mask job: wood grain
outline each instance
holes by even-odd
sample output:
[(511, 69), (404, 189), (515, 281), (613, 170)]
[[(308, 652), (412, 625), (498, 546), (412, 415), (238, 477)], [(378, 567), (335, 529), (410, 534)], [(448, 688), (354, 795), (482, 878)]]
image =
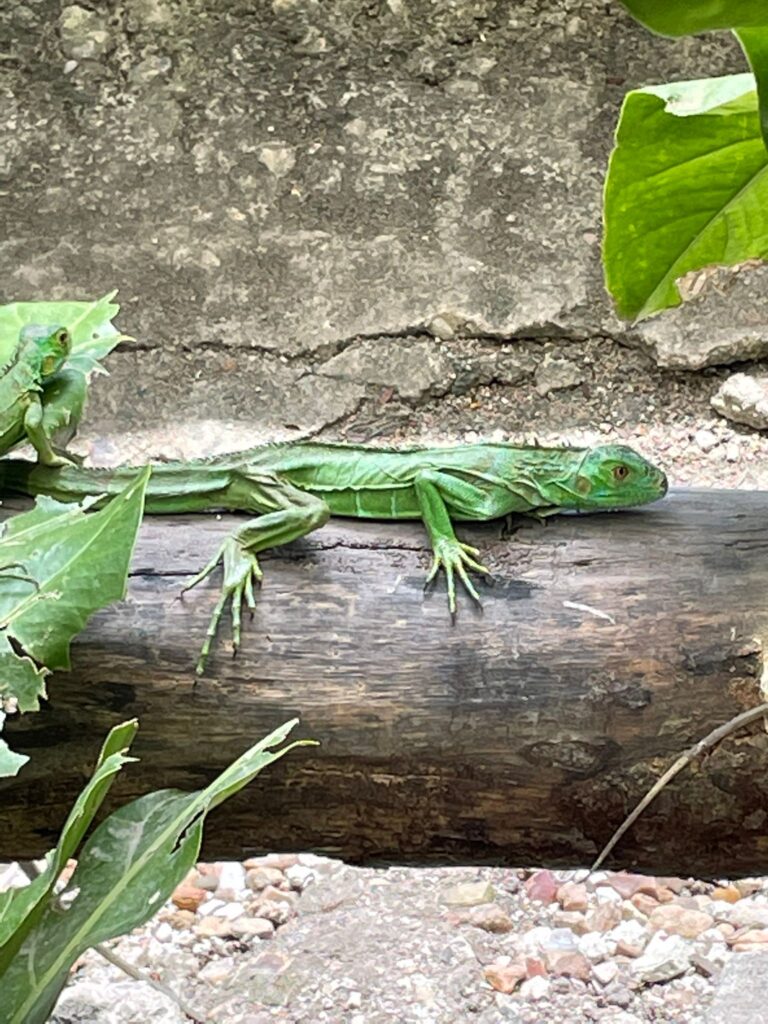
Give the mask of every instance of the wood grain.
[[(429, 551), (420, 526), (335, 520), (321, 531), (262, 559), (266, 576), (255, 617), (244, 622), (244, 646), (234, 660), (220, 642), (206, 676), (196, 682), (193, 663), (217, 593), (213, 582), (178, 600), (179, 585), (201, 565), (231, 526), (235, 517), (196, 516), (146, 519), (137, 548), (127, 600), (98, 614), (73, 646), (73, 671), (50, 679), (48, 706), (8, 725), (8, 741), (33, 760), (0, 794), (0, 858), (36, 856), (51, 845), (110, 725), (136, 715), (142, 726), (133, 750), (142, 761), (125, 769), (113, 792), (118, 801), (161, 787), (198, 788), (260, 736), (295, 714), (302, 718), (300, 734), (321, 740), (320, 748), (298, 750), (213, 814), (206, 831), (207, 857), (238, 857), (260, 850), (316, 850), (359, 862), (476, 862), (586, 865), (635, 803), (677, 753), (718, 724), (760, 701), (761, 640), (768, 625), (768, 493), (678, 491), (657, 506), (614, 514), (558, 517), (545, 525), (518, 519), (506, 537), (499, 523), (459, 531), (481, 549), (496, 578), (495, 587), (479, 586), (485, 600), (482, 614), (466, 598), (452, 627), (442, 586), (425, 597), (421, 589)], [(730, 739), (666, 790), (617, 848), (613, 862), (653, 871), (720, 875), (764, 871), (768, 856), (768, 736), (759, 727)]]

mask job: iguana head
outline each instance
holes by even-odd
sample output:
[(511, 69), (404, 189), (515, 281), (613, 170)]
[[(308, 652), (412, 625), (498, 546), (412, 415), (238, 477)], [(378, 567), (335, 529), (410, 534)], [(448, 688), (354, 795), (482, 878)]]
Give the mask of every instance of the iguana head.
[(64, 364), (71, 351), (72, 345), (71, 335), (66, 328), (59, 326), (27, 325), (20, 331), (20, 344), (24, 346), (28, 345), (34, 348), (39, 367), (40, 377), (44, 380), (56, 373)]
[(573, 499), (573, 504), (568, 507), (584, 510), (632, 507), (660, 499), (667, 493), (668, 483), (664, 472), (641, 456), (631, 448), (625, 445), (609, 444), (587, 449), (578, 465), (568, 479), (560, 483)]

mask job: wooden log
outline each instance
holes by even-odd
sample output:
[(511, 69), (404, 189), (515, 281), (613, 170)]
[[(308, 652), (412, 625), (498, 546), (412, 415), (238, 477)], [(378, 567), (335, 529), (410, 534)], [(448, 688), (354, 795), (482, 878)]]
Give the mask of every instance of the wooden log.
[[(441, 862), (586, 865), (675, 755), (719, 724), (760, 701), (761, 642), (768, 620), (768, 494), (679, 491), (655, 507), (613, 514), (559, 517), (545, 524), (519, 519), (505, 538), (499, 523), (459, 530), (481, 549), (498, 582), (485, 588), (482, 615), (464, 598), (452, 627), (442, 586), (425, 598), (421, 589), (429, 551), (420, 525), (333, 521), (320, 532), (263, 558), (266, 577), (253, 621), (245, 620), (243, 649), (233, 660), (220, 642), (205, 677), (195, 681), (193, 665), (217, 592), (218, 580), (178, 601), (178, 589), (230, 530), (234, 517), (196, 516), (146, 519), (141, 530), (127, 600), (96, 615), (73, 647), (73, 671), (50, 679), (48, 706), (7, 725), (9, 743), (32, 757), (17, 779), (3, 783), (0, 798), (0, 857), (31, 857), (50, 847), (110, 725), (136, 715), (142, 725), (133, 750), (142, 760), (122, 771), (111, 805), (158, 787), (199, 788), (256, 739), (290, 717), (301, 716), (300, 734), (320, 739), (322, 746), (297, 750), (213, 814), (206, 831), (206, 857), (239, 857), (259, 850), (315, 850), (358, 862)], [(658, 872), (722, 875), (764, 871), (768, 856), (768, 736), (757, 726), (728, 740), (669, 787), (620, 843), (612, 862)]]

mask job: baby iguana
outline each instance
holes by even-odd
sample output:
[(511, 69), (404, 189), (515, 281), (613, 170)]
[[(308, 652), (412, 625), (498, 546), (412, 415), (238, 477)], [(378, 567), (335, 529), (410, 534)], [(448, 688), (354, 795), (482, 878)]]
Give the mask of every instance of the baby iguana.
[[(480, 599), (466, 569), (487, 574), (476, 549), (457, 540), (452, 521), (484, 521), (522, 512), (544, 517), (566, 510), (618, 509), (654, 501), (667, 493), (665, 474), (626, 445), (607, 445), (584, 449), (529, 447), (492, 443), (453, 447), (395, 449), (332, 443), (289, 442), (268, 445), (204, 460), (154, 465), (146, 494), (147, 513), (173, 514), (223, 509), (256, 513), (225, 540), (213, 558), (184, 589), (197, 585), (223, 561), (224, 580), (196, 669), (201, 674), (225, 606), (231, 602), (234, 649), (240, 644), (242, 603), (254, 610), (254, 585), (263, 579), (257, 553), (296, 539), (323, 525), (331, 515), (393, 520), (422, 519), (431, 540), (433, 559), (427, 583), (442, 569), (446, 572), (449, 610), (455, 613), (455, 574), (473, 598)], [(66, 467), (54, 469), (17, 460), (0, 460), (0, 493), (45, 494), (66, 502), (91, 495), (114, 496), (136, 475), (136, 466), (107, 470)]]
[(71, 350), (71, 336), (65, 328), (58, 326), (27, 325), (21, 329), (16, 349), (9, 363), (0, 369), (0, 455), (27, 440), (34, 446), (40, 463), (50, 466), (64, 466), (75, 460), (53, 445), (66, 445), (73, 436), (83, 408), (87, 380), (82, 373), (65, 370), (64, 366)]

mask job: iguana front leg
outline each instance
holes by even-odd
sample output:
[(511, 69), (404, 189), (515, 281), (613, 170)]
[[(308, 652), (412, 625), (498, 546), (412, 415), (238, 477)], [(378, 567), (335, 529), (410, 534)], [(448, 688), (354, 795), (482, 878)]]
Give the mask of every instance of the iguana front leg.
[(202, 674), (222, 615), (229, 601), (231, 609), (234, 653), (240, 645), (242, 604), (246, 604), (251, 611), (255, 608), (254, 583), (260, 583), (263, 575), (256, 555), (267, 548), (295, 540), (326, 523), (331, 512), (325, 502), (286, 483), (273, 475), (246, 468), (235, 472), (233, 479), (221, 501), (226, 507), (251, 509), (263, 513), (259, 518), (249, 520), (224, 541), (215, 556), (182, 590), (189, 590), (204, 579), (223, 561), (224, 572), (221, 593), (213, 612), (196, 667), (197, 675)]
[(74, 370), (61, 370), (43, 385), (41, 393), (31, 393), (27, 396), (28, 406), (24, 415), (24, 428), (28, 439), (35, 449), (40, 463), (51, 467), (64, 466), (80, 461), (64, 450), (75, 433), (83, 410), (87, 385), (86, 376)]
[(489, 577), (491, 572), (473, 557), (479, 555), (478, 549), (460, 542), (455, 535), (446, 500), (455, 511), (466, 518), (477, 519), (492, 518), (494, 510), (486, 508), (487, 495), (477, 487), (449, 474), (434, 470), (426, 470), (417, 474), (414, 484), (423, 520), (429, 535), (433, 551), (433, 561), (425, 583), (426, 589), (442, 567), (446, 574), (449, 610), (452, 616), (456, 613), (456, 602), (454, 572), (458, 575), (469, 594), (479, 604), (480, 598), (466, 571), (466, 566)]
[(44, 384), (42, 397), (43, 415), (42, 429), (55, 453), (70, 463), (81, 465), (82, 459), (66, 450), (77, 431), (83, 412), (86, 398), (88, 383), (86, 375), (78, 370), (65, 368), (60, 370)]

